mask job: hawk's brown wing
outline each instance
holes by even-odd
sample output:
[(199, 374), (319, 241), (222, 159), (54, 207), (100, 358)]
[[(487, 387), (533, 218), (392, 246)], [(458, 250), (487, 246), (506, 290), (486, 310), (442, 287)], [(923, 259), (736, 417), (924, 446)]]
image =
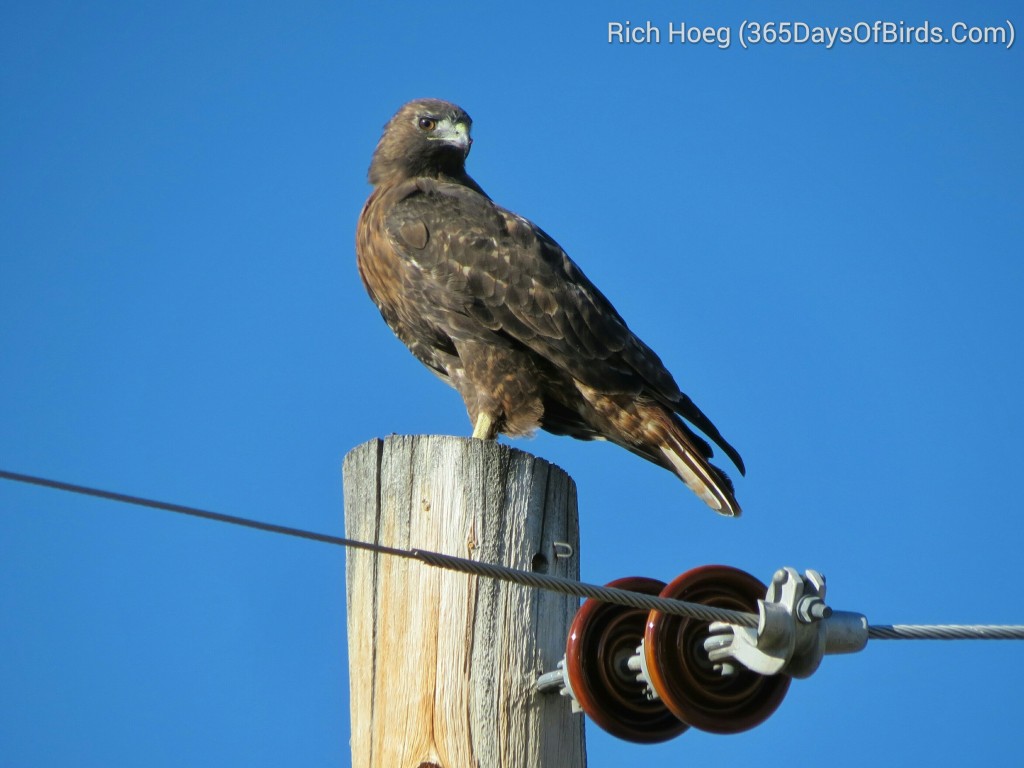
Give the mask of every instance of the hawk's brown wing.
[(415, 291), (413, 302), (430, 328), (419, 329), (425, 340), (466, 339), (494, 342), (495, 336), (522, 345), (593, 390), (650, 398), (665, 404), (714, 440), (742, 471), (742, 460), (709, 420), (679, 388), (656, 354), (631, 332), (617, 311), (552, 238), (531, 222), (495, 205), (487, 196), (465, 186), (420, 178), (404, 183), (383, 215), (384, 229), (402, 258), (406, 291)]

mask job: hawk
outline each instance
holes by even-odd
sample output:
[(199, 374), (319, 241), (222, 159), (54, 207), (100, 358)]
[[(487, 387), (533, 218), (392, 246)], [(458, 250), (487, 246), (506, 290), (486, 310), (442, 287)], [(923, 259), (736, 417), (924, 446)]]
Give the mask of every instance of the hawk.
[(743, 459), (693, 401), (683, 393), (658, 356), (632, 332), (613, 306), (551, 237), (534, 223), (496, 204), (467, 173), (464, 165), (472, 144), (470, 116), (458, 106), (441, 100), (423, 99), (406, 103), (387, 123), (372, 158), (368, 179), (374, 188), (360, 214), (356, 240), (357, 263), (363, 284), (389, 326), (418, 359), (461, 394), (473, 425), (473, 438), (526, 435), (538, 428), (584, 440), (605, 439), (673, 472), (715, 511), (731, 517), (741, 514), (728, 476), (709, 462), (713, 449), (690, 425), (718, 445), (743, 474)]

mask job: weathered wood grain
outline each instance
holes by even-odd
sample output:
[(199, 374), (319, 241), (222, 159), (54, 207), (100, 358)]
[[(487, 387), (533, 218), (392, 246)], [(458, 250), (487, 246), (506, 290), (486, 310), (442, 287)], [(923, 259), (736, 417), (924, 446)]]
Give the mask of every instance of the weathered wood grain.
[[(532, 685), (541, 672), (553, 669), (563, 654), (568, 626), (578, 605), (573, 598), (431, 567), (418, 562), (348, 550), (347, 589), (353, 768), (579, 768), (585, 765), (583, 722), (560, 696), (536, 694)], [(561, 469), (527, 454), (490, 441), (438, 436), (393, 436), (359, 445), (347, 455), (344, 466), (346, 536), (394, 547), (423, 549), (578, 578), (578, 524), (574, 483)], [(557, 559), (553, 543), (566, 541), (576, 555)]]

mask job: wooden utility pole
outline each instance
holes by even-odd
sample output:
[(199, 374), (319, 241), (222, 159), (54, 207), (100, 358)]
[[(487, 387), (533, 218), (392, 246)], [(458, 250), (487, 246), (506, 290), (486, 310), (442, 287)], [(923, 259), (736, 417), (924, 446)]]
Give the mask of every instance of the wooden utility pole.
[[(438, 568), (400, 558), (349, 549), (347, 556), (347, 591), (353, 768), (582, 768), (585, 764), (583, 718), (572, 714), (563, 696), (538, 694), (533, 688), (538, 674), (553, 669), (563, 655), (568, 628), (577, 607), (575, 598)], [(542, 460), (491, 441), (439, 436), (393, 436), (359, 445), (347, 455), (344, 466), (346, 536), (401, 549), (416, 548), (574, 578), (579, 577), (577, 508), (574, 482), (562, 470)]]

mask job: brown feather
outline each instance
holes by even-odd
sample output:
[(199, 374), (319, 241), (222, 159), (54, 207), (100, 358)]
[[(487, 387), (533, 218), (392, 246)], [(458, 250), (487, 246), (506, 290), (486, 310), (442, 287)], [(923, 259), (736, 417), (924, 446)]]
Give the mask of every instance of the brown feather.
[(611, 304), (551, 237), (531, 222), (496, 205), (465, 171), (471, 121), (463, 110), (446, 102), (428, 99), (407, 103), (387, 122), (368, 173), (374, 188), (360, 216), (356, 240), (357, 262), (362, 281), (387, 323), (415, 356), (461, 393), (473, 424), (486, 424), (483, 434), (525, 435), (537, 428), (582, 439), (607, 439), (675, 473), (712, 508), (725, 515), (738, 515), (740, 509), (727, 476), (710, 462), (712, 447), (684, 423), (684, 418), (720, 446), (743, 473), (742, 459), (699, 408), (679, 388), (656, 354), (633, 334)]

